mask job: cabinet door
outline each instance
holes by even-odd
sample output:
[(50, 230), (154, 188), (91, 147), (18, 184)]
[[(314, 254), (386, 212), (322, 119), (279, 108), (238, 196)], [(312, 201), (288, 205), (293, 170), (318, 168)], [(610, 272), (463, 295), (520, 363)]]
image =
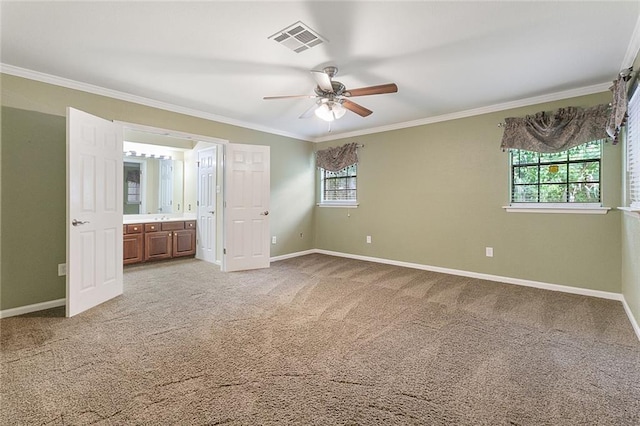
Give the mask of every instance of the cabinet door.
[(173, 257), (187, 256), (191, 255), (195, 255), (196, 247), (196, 233), (195, 229), (189, 229), (185, 230), (179, 230), (173, 232)]
[(168, 231), (155, 232), (145, 233), (145, 261), (163, 259), (167, 259), (172, 257), (172, 240), (171, 236), (172, 232)]
[(127, 264), (138, 263), (143, 261), (143, 234), (130, 234), (128, 235), (124, 235), (123, 240), (123, 264)]

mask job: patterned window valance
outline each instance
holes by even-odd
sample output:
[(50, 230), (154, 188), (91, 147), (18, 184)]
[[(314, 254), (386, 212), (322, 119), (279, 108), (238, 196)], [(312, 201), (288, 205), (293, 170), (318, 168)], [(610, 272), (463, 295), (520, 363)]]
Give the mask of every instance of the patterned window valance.
[(544, 153), (562, 152), (574, 147), (591, 141), (604, 139), (608, 137), (606, 130), (610, 115), (610, 107), (605, 104), (585, 109), (577, 107), (562, 108), (552, 113), (542, 112), (521, 118), (505, 118), (505, 128), (501, 145), (501, 149), (519, 149)]
[(350, 143), (342, 146), (317, 151), (316, 156), (316, 164), (318, 168), (321, 168), (329, 171), (336, 172), (354, 164), (358, 163), (357, 151), (358, 143)]
[(613, 95), (613, 100), (611, 106), (610, 118), (605, 129), (615, 145), (618, 141), (618, 137), (621, 127), (625, 123), (627, 116), (628, 103), (627, 92), (627, 83), (631, 69), (627, 69), (626, 72), (621, 73), (610, 88)]

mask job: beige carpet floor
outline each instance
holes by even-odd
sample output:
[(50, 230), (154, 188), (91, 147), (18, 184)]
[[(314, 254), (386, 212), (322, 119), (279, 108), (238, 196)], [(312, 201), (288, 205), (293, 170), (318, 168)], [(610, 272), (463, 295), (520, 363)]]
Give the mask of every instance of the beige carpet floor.
[(7, 425), (573, 425), (640, 425), (640, 345), (619, 302), (516, 286), (316, 254), (277, 262), (270, 269), (223, 274), (214, 266), (192, 259), (125, 268), (125, 295), (68, 320), (60, 309), (0, 320), (1, 352), (0, 424)]

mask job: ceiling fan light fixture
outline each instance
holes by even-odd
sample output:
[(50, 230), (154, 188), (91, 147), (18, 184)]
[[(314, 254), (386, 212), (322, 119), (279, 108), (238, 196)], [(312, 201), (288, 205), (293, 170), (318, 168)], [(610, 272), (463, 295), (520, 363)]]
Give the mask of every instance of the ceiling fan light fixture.
[(335, 101), (326, 101), (321, 104), (315, 111), (315, 115), (325, 121), (330, 122), (339, 119), (344, 116), (346, 112), (346, 108), (339, 102)]

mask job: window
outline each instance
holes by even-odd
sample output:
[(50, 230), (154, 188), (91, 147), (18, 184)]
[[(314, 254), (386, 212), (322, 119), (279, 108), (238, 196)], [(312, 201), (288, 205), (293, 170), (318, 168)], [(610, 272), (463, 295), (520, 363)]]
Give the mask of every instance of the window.
[(628, 109), (627, 136), (626, 154), (627, 160), (627, 173), (628, 203), (632, 209), (640, 208), (640, 98), (637, 88), (629, 102)]
[(353, 164), (339, 171), (335, 172), (330, 171), (320, 168), (321, 196), (321, 204), (352, 205), (357, 204), (357, 164)]
[(510, 151), (511, 185), (511, 203), (548, 203), (601, 204), (601, 165), (602, 141), (592, 141), (559, 153), (539, 153), (515, 149)]

